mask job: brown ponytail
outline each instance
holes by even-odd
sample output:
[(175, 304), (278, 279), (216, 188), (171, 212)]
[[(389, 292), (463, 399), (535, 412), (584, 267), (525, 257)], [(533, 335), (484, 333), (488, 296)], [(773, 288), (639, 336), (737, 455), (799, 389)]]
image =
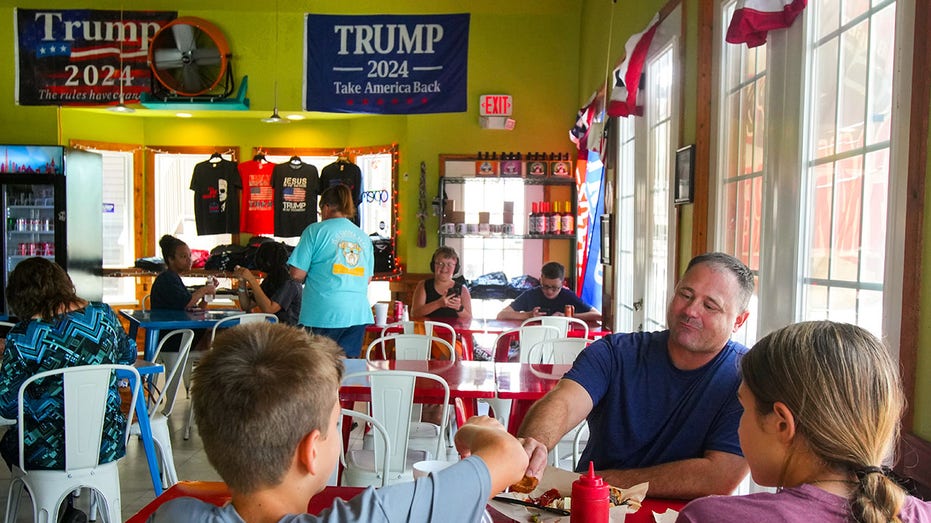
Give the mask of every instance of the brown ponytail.
[(775, 402), (781, 402), (789, 408), (798, 422), (795, 432), (804, 438), (812, 453), (830, 468), (858, 478), (850, 502), (851, 519), (859, 523), (886, 523), (899, 520), (897, 516), (904, 502), (905, 492), (878, 468), (891, 450), (897, 436), (904, 400), (896, 364), (883, 344), (866, 330), (854, 325), (824, 321), (812, 321), (787, 326), (764, 337), (741, 359), (742, 380), (756, 398), (756, 409), (761, 413), (772, 412)]

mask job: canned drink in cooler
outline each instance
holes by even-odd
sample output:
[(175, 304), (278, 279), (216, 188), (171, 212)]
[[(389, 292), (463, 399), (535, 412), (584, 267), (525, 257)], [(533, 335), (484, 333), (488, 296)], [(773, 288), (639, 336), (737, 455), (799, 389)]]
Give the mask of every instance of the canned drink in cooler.
[(27, 255), (28, 253), (27, 243), (19, 243), (17, 253), (20, 255)]

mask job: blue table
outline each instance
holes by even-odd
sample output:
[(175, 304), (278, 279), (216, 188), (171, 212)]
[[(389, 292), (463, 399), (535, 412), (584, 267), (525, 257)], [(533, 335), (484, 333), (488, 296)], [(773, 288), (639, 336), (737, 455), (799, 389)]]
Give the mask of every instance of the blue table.
[(160, 330), (168, 331), (178, 329), (210, 329), (219, 321), (230, 316), (243, 314), (243, 311), (233, 309), (223, 310), (192, 311), (162, 310), (121, 310), (120, 314), (130, 322), (129, 337), (135, 339), (139, 328), (145, 329), (146, 333), (144, 348), (144, 359), (151, 361), (158, 344)]
[[(147, 462), (156, 496), (161, 495), (163, 491), (160, 475), (160, 469), (157, 459), (148, 413), (146, 399), (141, 389), (137, 395), (135, 409)], [(164, 372), (165, 366), (138, 359), (133, 365), (137, 370), (144, 381), (148, 378)], [(124, 375), (118, 371), (118, 377), (125, 378), (131, 378), (132, 374), (127, 373)]]

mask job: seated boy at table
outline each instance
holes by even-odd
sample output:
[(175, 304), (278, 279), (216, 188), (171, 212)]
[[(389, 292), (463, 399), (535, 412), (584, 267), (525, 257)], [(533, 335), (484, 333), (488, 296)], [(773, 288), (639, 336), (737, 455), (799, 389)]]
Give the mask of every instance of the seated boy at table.
[(415, 521), (472, 522), (480, 520), (488, 498), (521, 478), (529, 462), (520, 442), (506, 432), (501, 425), (489, 418), (473, 418), (456, 433), (455, 443), (464, 460), (418, 481), (367, 490), (348, 502), (338, 501), (318, 516), (306, 514), (309, 499), (323, 489), (338, 461), (341, 445), (339, 387), (343, 371), (340, 348), (329, 338), (311, 335), (296, 327), (262, 322), (237, 326), (217, 336), (212, 348), (195, 368), (192, 395), (196, 421), (208, 459), (228, 486), (232, 496), (231, 504), (219, 507), (194, 498), (180, 498), (167, 502), (148, 520), (153, 523), (184, 521), (239, 522), (282, 522)]
[(574, 317), (587, 321), (601, 321), (602, 315), (599, 311), (583, 301), (572, 291), (564, 287), (565, 273), (565, 267), (557, 262), (547, 262), (541, 269), (540, 285), (521, 294), (514, 301), (499, 312), (496, 319), (501, 320), (523, 320), (540, 316), (565, 316), (565, 308), (568, 304), (574, 307)]

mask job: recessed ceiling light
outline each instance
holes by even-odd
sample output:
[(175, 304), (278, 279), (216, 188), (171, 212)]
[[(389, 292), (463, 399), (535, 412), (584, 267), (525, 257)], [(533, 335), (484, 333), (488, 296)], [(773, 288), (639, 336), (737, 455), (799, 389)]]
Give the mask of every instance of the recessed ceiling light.
[(301, 114), (291, 114), (286, 116), (287, 119), (297, 121), (305, 119), (305, 116)]
[(176, 116), (180, 118), (189, 118), (193, 117), (193, 114), (192, 113), (182, 112), (178, 112), (177, 114), (176, 112)]

